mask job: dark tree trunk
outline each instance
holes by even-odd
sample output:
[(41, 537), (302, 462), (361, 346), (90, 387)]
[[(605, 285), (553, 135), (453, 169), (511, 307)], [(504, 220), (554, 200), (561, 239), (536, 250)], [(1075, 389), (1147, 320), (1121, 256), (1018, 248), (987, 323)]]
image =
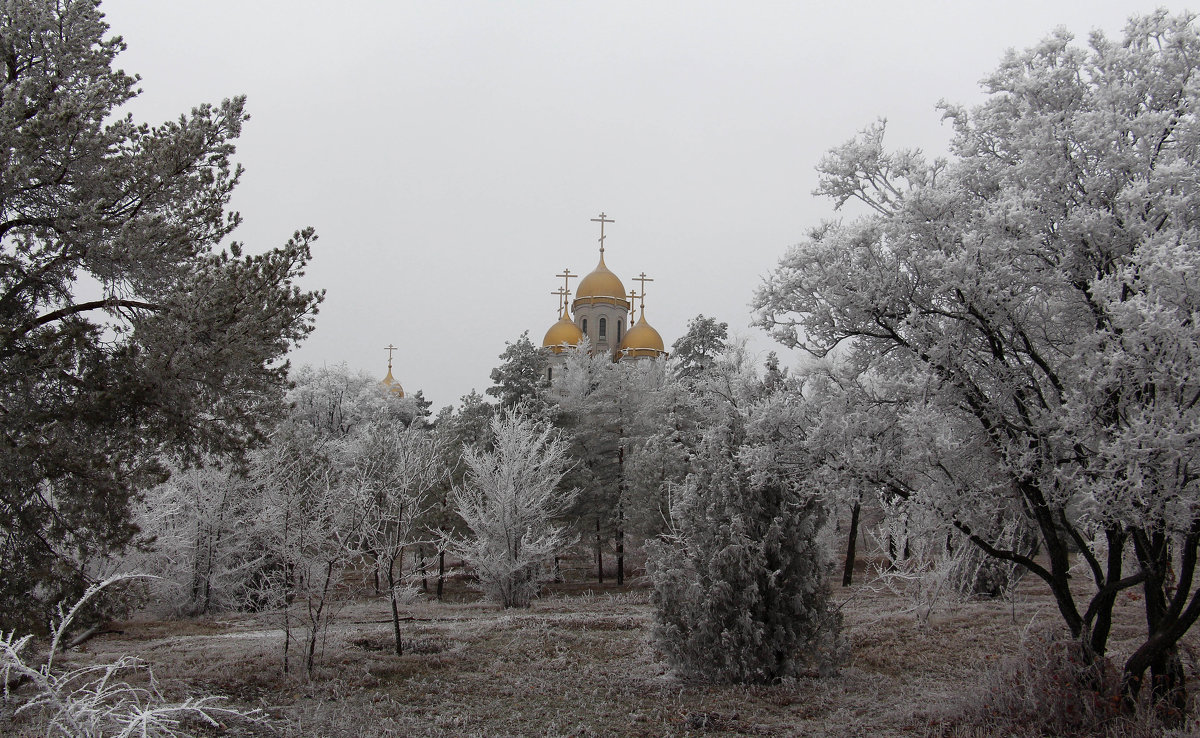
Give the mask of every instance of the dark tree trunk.
[(394, 636), (394, 650), (397, 655), (403, 656), (403, 647), (398, 608), (394, 576), (394, 559), (389, 559), (389, 564), (387, 570), (387, 578), (389, 586), (389, 595), (392, 617)]
[(851, 586), (852, 582), (854, 565), (856, 554), (856, 549), (859, 521), (861, 506), (859, 502), (855, 502), (852, 508), (842, 582), (843, 587)]
[(615, 533), (615, 546), (617, 570), (617, 586), (624, 585), (624, 556), (623, 503), (625, 496), (624, 463), (624, 449), (622, 443), (618, 448), (618, 488), (619, 492), (617, 516), (617, 527)]
[(616, 534), (617, 585), (619, 586), (624, 584), (624, 534), (623, 527), (618, 527)]
[(419, 548), (420, 560), (419, 569), (420, 567), (422, 593), (428, 593), (428, 587), (426, 565), (425, 547), (423, 545)]
[(1180, 546), (1179, 581), (1174, 580), (1171, 539), (1161, 531), (1149, 533), (1141, 529), (1131, 529), (1134, 548), (1141, 570), (1147, 574), (1143, 582), (1144, 604), (1148, 636), (1146, 640), (1129, 658), (1124, 665), (1123, 684), (1127, 700), (1136, 699), (1144, 686), (1145, 673), (1149, 669), (1154, 699), (1161, 716), (1177, 724), (1186, 714), (1185, 676), (1178, 650), (1178, 643), (1200, 616), (1200, 590), (1192, 591), (1197, 561), (1197, 548), (1200, 543), (1200, 521), (1196, 521)]
[(596, 517), (595, 549), (597, 570), (597, 580), (599, 584), (603, 584), (604, 582), (601, 530), (601, 525), (599, 516)]
[(311, 677), (314, 668), (315, 656), (322, 618), (332, 581), (332, 574), (334, 566), (333, 561), (328, 561), (318, 601), (314, 610), (311, 597), (309, 603), (309, 626), (308, 641), (306, 649), (306, 674)]
[(445, 573), (445, 551), (439, 551), (439, 565), (436, 589), (436, 596), (438, 601), (441, 601), (443, 597)]

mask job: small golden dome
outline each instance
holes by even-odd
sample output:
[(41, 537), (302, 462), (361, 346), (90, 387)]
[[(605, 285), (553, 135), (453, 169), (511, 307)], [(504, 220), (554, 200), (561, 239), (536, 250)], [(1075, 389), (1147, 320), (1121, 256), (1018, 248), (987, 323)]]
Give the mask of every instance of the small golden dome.
[(576, 292), (575, 307), (581, 303), (588, 304), (596, 302), (605, 302), (627, 307), (626, 294), (622, 283), (615, 273), (611, 272), (605, 265), (603, 253), (596, 268), (582, 279)]
[(645, 319), (643, 310), (638, 322), (630, 328), (619, 345), (617, 353), (620, 358), (656, 357), (666, 355), (665, 346), (660, 334)]
[(583, 334), (581, 330), (570, 318), (565, 307), (559, 319), (546, 333), (542, 345), (555, 353), (560, 353), (568, 346), (576, 346), (583, 340)]
[(400, 398), (405, 398), (405, 393), (401, 384), (393, 377), (390, 364), (389, 365), (387, 376), (379, 383), (384, 386), (385, 390)]

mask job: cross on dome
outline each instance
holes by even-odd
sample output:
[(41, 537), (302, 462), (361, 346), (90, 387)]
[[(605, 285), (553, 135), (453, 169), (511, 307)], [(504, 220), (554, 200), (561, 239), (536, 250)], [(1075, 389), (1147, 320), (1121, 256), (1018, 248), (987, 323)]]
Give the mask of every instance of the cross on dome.
[(601, 257), (603, 258), (604, 250), (604, 239), (605, 241), (604, 227), (606, 223), (615, 223), (615, 221), (606, 218), (606, 214), (602, 212), (599, 217), (591, 220), (593, 222), (600, 222), (600, 236), (599, 240)]
[[(639, 297), (639, 307), (644, 315), (644, 312), (645, 282), (655, 281), (651, 278), (646, 277), (645, 272), (641, 272), (638, 277), (635, 278), (631, 281), (636, 281), (641, 283), (641, 293)], [(631, 297), (633, 292), (631, 289)]]

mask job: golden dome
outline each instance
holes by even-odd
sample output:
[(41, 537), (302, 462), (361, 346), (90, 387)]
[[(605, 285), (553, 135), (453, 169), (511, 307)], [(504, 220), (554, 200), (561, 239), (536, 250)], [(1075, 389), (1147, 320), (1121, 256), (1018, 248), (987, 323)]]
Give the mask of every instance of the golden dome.
[(405, 398), (405, 393), (401, 384), (393, 377), (390, 364), (389, 365), (387, 376), (379, 383), (384, 386), (385, 390), (400, 398)]
[(564, 344), (568, 346), (576, 346), (583, 340), (583, 334), (581, 330), (570, 318), (565, 307), (559, 319), (546, 333), (542, 345), (555, 353), (561, 353), (564, 349)]
[(618, 348), (617, 353), (620, 358), (656, 357), (661, 355), (666, 356), (665, 346), (659, 333), (645, 320), (644, 311), (636, 324), (628, 330)]
[(587, 304), (603, 302), (629, 308), (625, 298), (626, 294), (622, 283), (618, 277), (606, 267), (602, 253), (597, 267), (582, 279), (576, 292), (576, 298), (573, 304), (577, 307), (580, 303)]

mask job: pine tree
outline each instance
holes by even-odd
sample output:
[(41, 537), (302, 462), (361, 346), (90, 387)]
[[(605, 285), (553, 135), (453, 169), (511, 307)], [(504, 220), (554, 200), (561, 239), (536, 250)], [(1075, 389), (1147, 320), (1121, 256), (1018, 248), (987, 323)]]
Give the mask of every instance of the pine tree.
[(814, 665), (823, 673), (835, 667), (841, 651), (840, 618), (831, 611), (825, 577), (825, 554), (816, 535), (826, 516), (819, 500), (802, 492), (800, 485), (768, 470), (772, 467), (750, 451), (746, 436), (746, 419), (737, 408), (728, 407), (726, 417), (707, 433), (696, 460), (697, 469), (672, 504), (672, 532), (650, 547), (650, 565), (655, 588), (657, 642), (673, 667), (684, 675), (729, 682), (768, 682), (797, 675)]
[(295, 284), (310, 257), (311, 229), (300, 231), (283, 248), (246, 256), (238, 244), (225, 242), (241, 219), (226, 209), (242, 170), (231, 158), (246, 115), (242, 97), (197, 107), (177, 120), (151, 128), (120, 112), (137, 93), (137, 78), (112, 67), (124, 43), (111, 37), (95, 0), (6, 2), (0, 9), (0, 152), (0, 426), (0, 572), (0, 625), (43, 626), (55, 603), (75, 599), (102, 558), (122, 549), (135, 533), (129, 506), (138, 493), (164, 480), (173, 461), (195, 462), (208, 454), (238, 455), (262, 439), (281, 410), (289, 349), (309, 333), (321, 293), (301, 291)]

